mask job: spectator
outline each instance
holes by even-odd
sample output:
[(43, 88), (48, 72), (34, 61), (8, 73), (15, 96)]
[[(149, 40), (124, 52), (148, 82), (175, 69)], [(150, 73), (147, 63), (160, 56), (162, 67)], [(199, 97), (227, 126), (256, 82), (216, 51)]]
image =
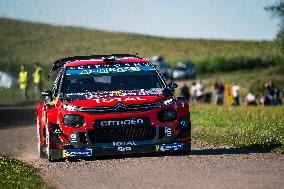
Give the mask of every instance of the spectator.
[(204, 89), (205, 88), (203, 83), (202, 83), (200, 79), (199, 79), (196, 84), (196, 97), (198, 102), (202, 102), (203, 97), (203, 93)]
[(42, 69), (37, 62), (35, 65), (35, 72), (33, 74), (34, 85), (35, 89), (39, 96), (39, 98), (41, 98), (42, 86)]
[(24, 65), (21, 65), (20, 68), (19, 77), (18, 84), (19, 82), (19, 87), (20, 89), (24, 100), (27, 100), (27, 89), (26, 91), (27, 85), (27, 81), (28, 77), (26, 76), (28, 76), (27, 69), (26, 71)]
[(261, 102), (262, 102), (263, 105), (275, 105), (282, 104), (282, 95), (280, 90), (276, 87), (275, 86), (271, 80), (268, 82), (264, 84), (266, 85), (264, 85), (267, 89), (267, 96), (264, 97)]
[(185, 82), (184, 81), (180, 90), (181, 94), (185, 99), (186, 97), (186, 100), (189, 100), (190, 96), (189, 91), (189, 89)]
[(190, 91), (190, 101), (192, 101), (192, 102), (196, 100), (196, 82), (194, 81), (193, 80), (192, 85)]
[(239, 85), (236, 83), (234, 83), (232, 87), (233, 102), (233, 105), (238, 106), (239, 104)]
[(282, 104), (282, 95), (281, 91), (277, 88), (275, 88), (274, 93), (274, 100), (273, 104), (277, 105), (278, 104)]
[(255, 94), (254, 96), (253, 94), (249, 92), (246, 96), (245, 99), (244, 103), (246, 104), (244, 105), (257, 105)]
[(274, 103), (275, 92), (275, 88), (273, 83), (270, 79), (270, 81), (264, 84), (265, 88), (267, 88), (267, 93), (268, 93), (266, 97), (265, 98), (264, 104), (270, 105)]
[(215, 93), (216, 99), (216, 103), (217, 105), (221, 105), (223, 104), (224, 92), (224, 87), (220, 79), (217, 79), (214, 86)]

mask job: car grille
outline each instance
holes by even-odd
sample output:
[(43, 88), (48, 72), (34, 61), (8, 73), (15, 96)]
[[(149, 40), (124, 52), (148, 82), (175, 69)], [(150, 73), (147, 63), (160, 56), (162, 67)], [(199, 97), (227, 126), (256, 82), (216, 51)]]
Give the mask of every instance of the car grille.
[(125, 127), (102, 127), (94, 128), (96, 129), (88, 132), (89, 136), (92, 143), (107, 143), (111, 142), (130, 141), (149, 140), (153, 139), (156, 135), (156, 127), (150, 126), (127, 126)]
[(143, 104), (135, 104), (129, 105), (127, 106), (119, 102), (114, 106), (106, 106), (88, 107), (83, 107), (79, 110), (82, 112), (89, 113), (89, 114), (108, 113), (116, 113), (129, 112), (144, 111), (148, 111), (157, 108), (161, 107), (161, 103), (159, 102)]

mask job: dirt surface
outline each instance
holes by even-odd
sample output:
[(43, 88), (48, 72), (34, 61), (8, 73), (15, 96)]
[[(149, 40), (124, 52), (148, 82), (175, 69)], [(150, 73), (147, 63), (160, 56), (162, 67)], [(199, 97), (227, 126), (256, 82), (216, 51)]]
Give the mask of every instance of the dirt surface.
[(280, 155), (268, 153), (255, 153), (248, 151), (238, 149), (222, 148), (216, 148), (196, 142), (193, 145), (193, 150), (190, 156), (174, 156), (122, 157), (99, 159), (90, 161), (64, 162), (48, 163), (46, 160), (37, 158), (36, 133), (35, 125), (27, 126), (3, 128), (0, 129), (0, 155), (11, 155), (26, 161), (32, 164), (39, 169), (46, 181), (58, 188), (148, 188), (251, 188), (284, 188), (284, 155)]

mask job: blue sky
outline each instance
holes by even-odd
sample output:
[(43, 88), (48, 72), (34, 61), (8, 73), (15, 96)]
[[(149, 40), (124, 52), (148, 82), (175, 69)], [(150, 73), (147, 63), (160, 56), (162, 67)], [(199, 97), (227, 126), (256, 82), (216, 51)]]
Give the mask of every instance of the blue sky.
[(224, 39), (259, 40), (273, 40), (278, 30), (278, 19), (272, 19), (271, 14), (263, 9), (267, 5), (273, 4), (276, 0), (64, 0), (0, 0), (0, 16), (4, 17), (61, 25), (69, 25), (101, 29), (111, 31), (119, 31), (137, 33), (158, 36), (185, 38), (201, 38)]

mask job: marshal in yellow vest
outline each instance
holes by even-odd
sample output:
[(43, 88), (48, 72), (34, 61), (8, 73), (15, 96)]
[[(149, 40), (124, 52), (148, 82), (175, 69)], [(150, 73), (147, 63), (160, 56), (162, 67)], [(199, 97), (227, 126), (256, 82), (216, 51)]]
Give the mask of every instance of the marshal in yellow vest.
[(34, 73), (34, 84), (39, 84), (41, 80), (41, 74), (42, 68), (41, 67), (37, 67)]
[(232, 90), (232, 86), (230, 85), (226, 85), (225, 87), (226, 101), (228, 105), (232, 105), (233, 101)]
[(19, 74), (19, 85), (20, 89), (26, 89), (27, 85), (27, 71), (20, 71)]

